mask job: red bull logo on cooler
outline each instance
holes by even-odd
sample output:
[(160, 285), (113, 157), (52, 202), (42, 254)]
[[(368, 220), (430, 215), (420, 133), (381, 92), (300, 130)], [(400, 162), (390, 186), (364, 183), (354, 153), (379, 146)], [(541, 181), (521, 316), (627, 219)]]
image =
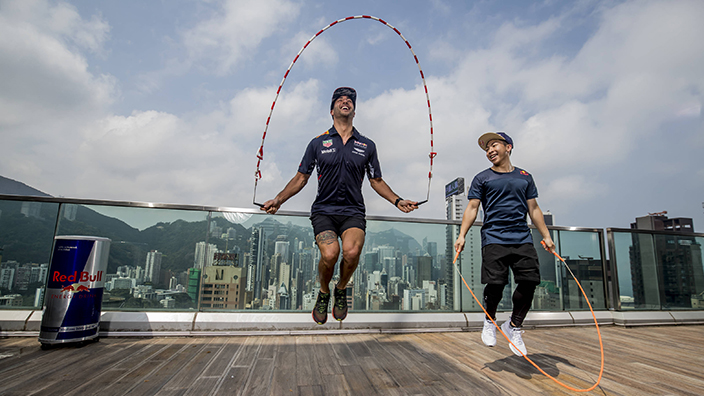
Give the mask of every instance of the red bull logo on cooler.
[(61, 275), (59, 271), (54, 271), (52, 275), (52, 281), (55, 282), (90, 282), (96, 282), (102, 280), (102, 275), (103, 271), (98, 271), (96, 275), (92, 275), (88, 272), (83, 271), (79, 274), (76, 270), (73, 275)]
[(65, 299), (82, 298), (80, 299), (89, 298), (96, 298), (97, 296), (88, 286), (77, 283), (73, 283), (62, 287), (58, 293), (55, 293), (50, 296), (51, 299)]
[(73, 292), (77, 293), (82, 292), (88, 292), (91, 290), (87, 286), (76, 283), (73, 284), (69, 285), (68, 285), (62, 288), (61, 290), (62, 294), (64, 292)]

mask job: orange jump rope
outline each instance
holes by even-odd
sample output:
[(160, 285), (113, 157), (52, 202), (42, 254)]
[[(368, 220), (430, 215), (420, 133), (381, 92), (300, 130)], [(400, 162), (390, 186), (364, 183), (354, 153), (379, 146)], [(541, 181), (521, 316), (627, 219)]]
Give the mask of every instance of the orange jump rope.
[[(596, 388), (600, 382), (603, 375), (604, 367), (604, 352), (602, 339), (597, 320), (593, 309), (585, 292), (580, 283), (567, 264), (564, 259), (559, 256), (554, 250), (550, 251), (560, 260), (570, 273), (583, 294), (593, 316), (599, 338), (601, 358), (601, 365), (598, 379), (594, 385), (585, 389), (579, 389), (566, 385), (548, 374), (517, 348), (515, 349), (530, 363), (543, 374), (558, 384), (570, 390), (577, 392), (588, 392)], [(508, 337), (497, 324), (494, 319), (491, 318), (482, 304), (473, 292), (459, 270), (456, 264), (460, 251), (457, 251), (453, 263), (464, 284), (480, 307), (481, 307), (485, 314), (511, 345), (515, 346)], [(542, 240), (543, 248), (545, 244)]]

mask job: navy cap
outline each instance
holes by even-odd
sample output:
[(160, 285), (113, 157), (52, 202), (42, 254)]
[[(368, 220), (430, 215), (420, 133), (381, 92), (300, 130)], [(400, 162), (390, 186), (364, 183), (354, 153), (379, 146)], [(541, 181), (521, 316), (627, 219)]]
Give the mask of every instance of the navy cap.
[(331, 101), (330, 110), (333, 110), (334, 104), (337, 99), (342, 96), (346, 96), (352, 101), (355, 111), (356, 109), (356, 103), (357, 93), (353, 88), (349, 87), (339, 87), (334, 92)]
[(504, 141), (509, 144), (513, 147), (514, 145), (512, 139), (504, 132), (498, 131), (500, 132), (488, 132), (484, 134), (478, 139), (478, 143), (481, 148), (486, 152), (488, 143), (492, 140), (500, 140)]

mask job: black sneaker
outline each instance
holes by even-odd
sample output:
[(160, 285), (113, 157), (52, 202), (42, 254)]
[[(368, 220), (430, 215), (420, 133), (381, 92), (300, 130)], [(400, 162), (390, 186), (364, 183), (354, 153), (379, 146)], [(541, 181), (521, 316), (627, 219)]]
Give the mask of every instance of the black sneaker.
[(347, 299), (346, 294), (346, 289), (338, 289), (336, 286), (334, 289), (334, 295), (335, 299), (332, 312), (333, 316), (337, 321), (341, 321), (345, 319), (347, 315), (348, 309)]
[(327, 315), (330, 297), (330, 293), (319, 292), (315, 306), (312, 312), (312, 316), (314, 320), (317, 324), (322, 325), (326, 323), (327, 319)]

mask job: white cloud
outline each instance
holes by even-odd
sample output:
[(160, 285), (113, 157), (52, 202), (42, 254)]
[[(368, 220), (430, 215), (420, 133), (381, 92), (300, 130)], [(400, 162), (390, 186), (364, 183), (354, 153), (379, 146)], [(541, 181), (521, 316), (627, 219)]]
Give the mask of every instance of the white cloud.
[(95, 15), (89, 20), (82, 20), (74, 7), (63, 2), (51, 3), (44, 1), (24, 1), (20, 2), (3, 2), (0, 8), (0, 129), (3, 135), (0, 147), (0, 169), (27, 183), (54, 177), (60, 170), (70, 166), (72, 150), (79, 138), (76, 131), (82, 123), (102, 115), (118, 93), (116, 78), (106, 74), (96, 75), (90, 71), (88, 63), (80, 49), (100, 53), (109, 29), (108, 24)]
[(109, 29), (106, 23), (94, 18), (88, 22), (81, 20), (74, 7), (61, 3), (53, 7), (44, 1), (22, 2), (5, 2), (0, 9), (0, 102), (5, 104), (0, 111), (0, 125), (16, 125), (26, 122), (34, 122), (40, 117), (59, 117), (77, 106), (87, 106), (91, 108), (99, 108), (110, 103), (115, 93), (116, 81), (109, 75), (95, 75), (90, 72), (85, 57), (69, 43), (79, 43), (94, 51), (99, 51)]
[[(338, 63), (339, 57), (336, 50), (324, 36), (320, 35), (313, 40), (305, 49), (297, 61), (294, 70), (301, 63), (308, 68), (315, 66), (331, 67)], [(283, 70), (288, 67), (302, 48), (312, 37), (308, 33), (300, 32), (292, 37), (284, 47), (284, 51), (288, 56), (282, 56), (282, 64)]]
[(554, 179), (546, 183), (547, 187), (544, 194), (540, 194), (550, 197), (550, 201), (557, 202), (571, 201), (576, 204), (580, 204), (584, 202), (590, 202), (605, 196), (608, 191), (608, 187), (602, 184), (589, 179), (583, 175), (570, 175)]
[(228, 75), (240, 61), (249, 57), (251, 52), (255, 50), (265, 38), (281, 28), (298, 15), (300, 6), (292, 2), (284, 0), (263, 0), (254, 2), (246, 0), (225, 0), (219, 10), (213, 14), (212, 18), (199, 23), (194, 27), (183, 33), (183, 41), (188, 52), (190, 61), (200, 65), (205, 69), (213, 68), (213, 72), (218, 75)]

